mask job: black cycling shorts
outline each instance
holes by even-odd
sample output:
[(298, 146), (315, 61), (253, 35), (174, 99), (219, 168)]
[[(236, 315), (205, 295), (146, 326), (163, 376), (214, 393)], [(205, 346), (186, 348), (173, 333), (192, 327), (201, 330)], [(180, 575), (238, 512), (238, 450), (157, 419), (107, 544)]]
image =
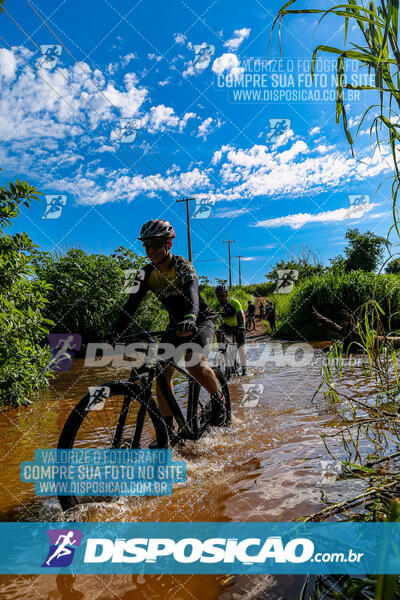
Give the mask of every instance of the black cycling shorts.
[(175, 349), (173, 359), (177, 364), (183, 355), (190, 366), (198, 363), (203, 355), (206, 356), (209, 354), (215, 333), (215, 322), (210, 319), (196, 323), (197, 327), (197, 331), (193, 336), (176, 336), (176, 325), (170, 323), (168, 328), (161, 337), (160, 344), (171, 344)]
[(227, 335), (231, 335), (238, 346), (245, 344), (245, 331), (243, 330), (238, 330), (240, 329), (236, 326), (230, 326), (224, 323), (223, 325), (223, 329), (224, 331)]

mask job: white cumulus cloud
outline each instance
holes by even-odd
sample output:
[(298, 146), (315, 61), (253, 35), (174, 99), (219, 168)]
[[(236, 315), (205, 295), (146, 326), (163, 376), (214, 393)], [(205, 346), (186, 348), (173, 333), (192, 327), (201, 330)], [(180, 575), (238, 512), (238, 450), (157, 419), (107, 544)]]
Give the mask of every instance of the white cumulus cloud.
[(17, 62), (16, 57), (13, 52), (5, 48), (0, 48), (0, 77), (4, 78), (7, 81), (11, 81), (15, 77), (17, 66)]
[(248, 28), (242, 28), (240, 29), (234, 30), (234, 34), (233, 38), (225, 42), (224, 45), (226, 47), (230, 50), (233, 51), (237, 50), (242, 43), (249, 35), (252, 29)]
[(210, 117), (206, 119), (199, 125), (198, 130), (196, 137), (200, 137), (204, 140), (206, 140), (208, 135), (216, 128), (218, 128), (222, 125), (220, 119), (216, 119), (216, 120)]
[(232, 76), (236, 79), (244, 72), (244, 68), (240, 66), (240, 62), (238, 58), (235, 54), (231, 53), (224, 53), (223, 55), (214, 60), (212, 67), (212, 71), (218, 75), (219, 75), (228, 70), (228, 74)]
[[(354, 219), (360, 217), (353, 214), (348, 207), (329, 211), (326, 211), (314, 214), (308, 213), (299, 213), (257, 222), (255, 227), (274, 228), (278, 228), (284, 226), (288, 226), (294, 229), (299, 229), (304, 225), (310, 223), (322, 223), (335, 222)], [(369, 212), (378, 205), (374, 203), (365, 205), (365, 213)]]
[(158, 131), (164, 131), (167, 129), (178, 129), (181, 133), (186, 125), (189, 119), (196, 118), (196, 114), (192, 112), (186, 113), (181, 120), (172, 107), (168, 107), (163, 104), (157, 106), (153, 106), (144, 121), (144, 125), (150, 133), (154, 133)]

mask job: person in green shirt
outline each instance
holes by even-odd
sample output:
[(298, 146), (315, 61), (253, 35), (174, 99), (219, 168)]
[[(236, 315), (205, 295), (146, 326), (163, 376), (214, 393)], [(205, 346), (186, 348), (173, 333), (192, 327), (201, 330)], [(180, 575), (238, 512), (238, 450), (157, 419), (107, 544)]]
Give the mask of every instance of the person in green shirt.
[(218, 343), (222, 342), (222, 330), (227, 335), (232, 336), (237, 346), (242, 370), (242, 376), (246, 375), (246, 363), (245, 340), (245, 317), (240, 302), (233, 298), (228, 298), (228, 289), (224, 284), (220, 284), (215, 289), (216, 300), (212, 303), (211, 308), (216, 312), (220, 314), (223, 322), (222, 327), (216, 333)]

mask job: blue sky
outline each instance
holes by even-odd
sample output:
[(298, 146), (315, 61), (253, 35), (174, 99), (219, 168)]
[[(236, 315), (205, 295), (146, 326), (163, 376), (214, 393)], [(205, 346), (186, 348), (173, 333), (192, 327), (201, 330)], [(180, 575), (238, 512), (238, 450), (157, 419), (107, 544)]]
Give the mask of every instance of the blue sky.
[[(46, 195), (63, 195), (67, 200), (58, 219), (43, 218), (46, 202), (34, 203), (31, 210), (25, 210), (13, 230), (25, 230), (43, 250), (59, 250), (78, 245), (88, 251), (108, 253), (121, 245), (143, 253), (136, 239), (142, 223), (152, 218), (166, 218), (174, 225), (177, 235), (173, 252), (187, 257), (185, 208), (176, 199), (193, 196), (213, 203), (210, 218), (192, 220), (193, 262), (199, 274), (227, 279), (227, 247), (222, 240), (233, 239), (232, 254), (245, 256), (242, 271), (244, 283), (260, 282), (275, 262), (306, 243), (326, 261), (343, 251), (345, 231), (351, 226), (385, 236), (392, 222), (390, 188), (392, 163), (388, 149), (372, 150), (367, 121), (362, 124), (355, 145), (356, 161), (352, 157), (341, 127), (336, 126), (332, 77), (335, 59), (324, 54), (315, 86), (308, 86), (309, 60), (315, 46), (322, 42), (343, 48), (343, 30), (340, 18), (325, 19), (315, 33), (316, 16), (288, 17), (283, 23), (281, 61), (277, 29), (273, 34), (267, 63), (268, 40), (272, 22), (282, 3), (256, 0), (247, 2), (173, 0), (167, 3), (135, 0), (40, 1), (14, 0), (6, 2), (7, 13), (1, 14), (0, 65), (0, 182), (25, 178)], [(355, 136), (362, 112), (377, 99), (360, 91), (357, 97), (345, 96), (351, 128)], [(60, 44), (32, 9), (36, 10), (64, 45), (55, 65), (43, 59), (41, 46)], [(365, 82), (366, 73), (349, 64), (348, 75), (355, 83)], [(362, 211), (349, 211), (349, 195), (364, 196)], [(123, 129), (129, 120), (136, 131), (136, 138), (128, 144)], [(269, 119), (281, 122), (283, 133), (272, 135)], [(359, 41), (357, 29), (350, 28), (349, 39)], [(237, 282), (237, 263), (234, 259), (233, 280)], [(295, 94), (305, 94), (300, 101)]]

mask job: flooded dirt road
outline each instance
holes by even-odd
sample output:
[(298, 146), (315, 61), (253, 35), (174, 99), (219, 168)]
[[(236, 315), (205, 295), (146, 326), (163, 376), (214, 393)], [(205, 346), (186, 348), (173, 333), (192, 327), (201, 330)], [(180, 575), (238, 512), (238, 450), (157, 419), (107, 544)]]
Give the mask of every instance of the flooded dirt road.
[[(321, 461), (329, 458), (318, 433), (336, 427), (335, 415), (325, 404), (321, 395), (311, 400), (320, 383), (320, 365), (323, 352), (315, 347), (308, 361), (302, 360), (300, 366), (268, 363), (257, 367), (250, 367), (246, 377), (234, 378), (230, 384), (233, 412), (232, 425), (226, 429), (214, 428), (200, 440), (173, 451), (174, 458), (187, 462), (187, 482), (175, 485), (171, 497), (126, 497), (109, 504), (91, 504), (68, 511), (67, 521), (288, 521), (317, 511), (324, 506), (321, 502)], [(0, 490), (1, 521), (66, 521), (56, 498), (35, 497), (32, 484), (20, 482), (19, 466), (21, 461), (34, 459), (34, 449), (56, 447), (61, 429), (70, 411), (91, 385), (129, 375), (129, 369), (83, 367), (83, 360), (76, 360), (71, 370), (58, 376), (31, 407), (3, 411), (0, 415), (2, 446)], [(1, 598), (64, 599), (147, 598), (181, 600), (197, 598), (226, 600), (240, 598), (297, 598), (302, 577), (204, 575), (200, 576), (120, 576), (41, 576), (0, 577)], [(186, 394), (178, 378), (176, 384), (177, 396), (183, 399)], [(336, 485), (333, 480), (323, 486), (327, 492)], [(277, 349), (277, 342), (262, 342)], [(249, 355), (256, 347), (249, 346)]]

